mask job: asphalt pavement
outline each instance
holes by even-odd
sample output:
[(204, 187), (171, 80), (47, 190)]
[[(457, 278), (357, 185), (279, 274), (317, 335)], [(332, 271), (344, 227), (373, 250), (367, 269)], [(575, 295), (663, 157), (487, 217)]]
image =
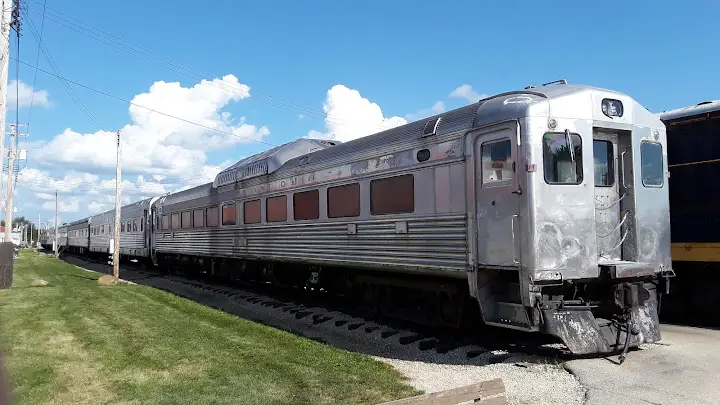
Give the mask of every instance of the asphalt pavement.
[(706, 329), (668, 325), (661, 325), (662, 340), (659, 345), (652, 345), (646, 349), (630, 352), (622, 366), (615, 363), (616, 357), (609, 359), (583, 359), (566, 362), (566, 369), (573, 373), (587, 390), (585, 405), (664, 404), (676, 404), (691, 405), (720, 404), (720, 330)]

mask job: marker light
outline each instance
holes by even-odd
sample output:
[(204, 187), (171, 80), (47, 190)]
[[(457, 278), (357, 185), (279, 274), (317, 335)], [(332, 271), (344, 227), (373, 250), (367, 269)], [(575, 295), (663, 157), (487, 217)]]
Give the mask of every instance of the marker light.
[(623, 105), (621, 101), (613, 99), (603, 99), (601, 107), (602, 107), (602, 111), (606, 116), (611, 117), (622, 117), (623, 113)]

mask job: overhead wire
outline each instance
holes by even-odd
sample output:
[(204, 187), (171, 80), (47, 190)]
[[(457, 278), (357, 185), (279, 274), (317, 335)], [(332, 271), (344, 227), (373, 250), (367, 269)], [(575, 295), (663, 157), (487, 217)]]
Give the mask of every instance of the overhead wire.
[[(28, 137), (30, 134), (30, 125), (32, 114), (35, 95), (35, 90), (37, 82), (37, 73), (39, 72), (35, 69), (32, 86), (31, 99), (29, 107), (27, 122), (27, 127)], [(46, 14), (47, 0), (43, 0), (43, 8), (41, 24), (40, 29), (39, 42), (42, 43), (43, 36), (44, 30), (45, 18)], [(36, 57), (35, 66), (39, 65), (40, 52), (40, 46), (38, 46)]]
[[(47, 19), (59, 25), (129, 54), (179, 74), (195, 79), (202, 80), (215, 75), (190, 66), (159, 54), (147, 48), (135, 44), (93, 26), (50, 7), (47, 7), (48, 11)], [(325, 111), (303, 105), (290, 101), (284, 100), (253, 88), (250, 93), (257, 96), (259, 100), (279, 109), (303, 114), (305, 116), (324, 120), (327, 123), (331, 123), (343, 126), (353, 126), (357, 124), (337, 120), (327, 115)], [(235, 93), (246, 94), (247, 90), (244, 86), (240, 89), (233, 83), (229, 83), (223, 78), (216, 81), (208, 81), (210, 85)], [(388, 129), (381, 125), (373, 125), (379, 130)], [(35, 0), (34, 4), (40, 1)]]
[(32, 68), (37, 68), (38, 71), (58, 78), (66, 82), (86, 89), (105, 96), (154, 113), (161, 115), (209, 130), (219, 133), (228, 135), (239, 138), (245, 139), (253, 142), (260, 143), (273, 147), (277, 146), (277, 145), (261, 140), (216, 128), (196, 122), (145, 106), (119, 96), (114, 95), (87, 85), (81, 83), (68, 78), (56, 73), (50, 72), (39, 67), (23, 61), (19, 61), (19, 63)]

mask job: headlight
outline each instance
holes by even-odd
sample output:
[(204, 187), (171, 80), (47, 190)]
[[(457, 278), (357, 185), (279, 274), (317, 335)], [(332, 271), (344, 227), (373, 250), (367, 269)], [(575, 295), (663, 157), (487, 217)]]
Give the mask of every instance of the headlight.
[(622, 117), (623, 113), (623, 105), (621, 101), (613, 99), (603, 99), (601, 107), (602, 107), (602, 111), (606, 116), (611, 117)]

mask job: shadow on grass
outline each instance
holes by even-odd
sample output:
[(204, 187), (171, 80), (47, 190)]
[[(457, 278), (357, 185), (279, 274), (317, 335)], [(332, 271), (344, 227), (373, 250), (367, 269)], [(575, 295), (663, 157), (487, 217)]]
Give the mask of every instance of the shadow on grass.
[[(483, 327), (471, 335), (455, 334), (436, 329), (413, 326), (398, 321), (373, 319), (369, 321), (353, 314), (331, 308), (317, 307), (291, 300), (270, 298), (262, 295), (220, 284), (193, 279), (176, 280), (180, 277), (170, 276), (131, 263), (121, 267), (120, 278), (141, 285), (157, 288), (193, 301), (264, 325), (283, 330), (308, 339), (345, 350), (385, 358), (450, 365), (485, 365), (505, 362), (521, 366), (525, 363), (554, 363), (579, 358), (571, 355), (567, 349), (546, 335), (534, 334), (493, 327)], [(89, 261), (80, 257), (64, 255), (59, 259), (71, 264), (101, 273), (110, 274), (113, 268), (105, 263)]]

